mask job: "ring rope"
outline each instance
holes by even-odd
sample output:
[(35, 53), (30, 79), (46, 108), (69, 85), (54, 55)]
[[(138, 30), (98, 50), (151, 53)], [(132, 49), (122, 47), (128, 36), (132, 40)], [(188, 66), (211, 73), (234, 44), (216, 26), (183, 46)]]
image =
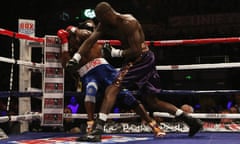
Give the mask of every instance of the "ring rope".
[[(9, 121), (13, 122), (16, 121), (24, 121), (36, 119), (40, 119), (42, 117), (42, 113), (36, 112), (26, 112), (25, 114), (21, 115), (2, 116), (0, 118), (0, 123), (3, 123)], [(189, 115), (195, 118), (206, 119), (220, 119), (224, 118), (233, 119), (240, 119), (240, 114), (235, 113), (233, 114), (212, 113), (189, 113)], [(135, 113), (110, 113), (108, 116), (109, 119), (121, 119), (130, 118), (141, 117)], [(64, 113), (63, 117), (65, 118), (82, 119), (86, 119), (88, 118), (87, 114), (78, 114)], [(175, 116), (165, 112), (153, 112), (153, 116), (158, 117), (171, 118), (175, 118)], [(96, 117), (96, 114), (95, 115)]]
[[(27, 97), (25, 96), (34, 97), (42, 97), (43, 93), (41, 92), (27, 92), (11, 91), (1, 91), (0, 93), (0, 97), (8, 97), (6, 96), (11, 95), (17, 97)], [(79, 97), (83, 96), (83, 94), (79, 92), (65, 91), (64, 94), (64, 96), (70, 96), (74, 95)]]
[[(146, 44), (150, 45), (151, 44), (154, 46), (172, 46), (188, 44), (200, 44), (219, 43), (229, 43), (240, 42), (240, 37), (231, 37), (227, 38), (215, 38), (197, 39), (177, 40), (173, 40), (153, 41), (146, 41)], [(234, 62), (236, 63), (227, 63), (207, 64), (202, 64), (182, 65), (178, 65), (160, 66), (156, 66), (157, 70), (180, 70), (199, 69), (203, 69), (230, 68), (239, 67), (240, 63)], [(29, 40), (33, 40), (39, 42), (44, 42), (44, 38), (32, 37), (28, 35), (19, 33), (17, 33), (4, 29), (0, 28), (0, 34), (6, 35), (11, 37), (24, 39)], [(1, 57), (0, 56), (0, 61), (4, 61), (10, 63), (14, 63), (21, 64), (33, 67), (35, 67), (36, 63), (29, 62), (17, 60), (11, 60)], [(103, 44), (107, 42), (108, 42), (113, 45), (121, 45), (121, 42), (118, 40), (98, 40), (98, 43)], [(38, 67), (42, 67), (44, 66), (40, 66)]]
[(240, 63), (238, 62), (233, 62), (231, 63), (224, 63), (208, 64), (198, 64), (182, 65), (176, 65), (160, 66), (156, 66), (157, 70), (185, 70), (200, 69), (212, 69), (227, 68), (236, 68), (240, 67)]
[[(203, 44), (220, 43), (235, 43), (240, 42), (240, 37), (227, 37), (223, 38), (214, 38), (198, 39), (193, 39), (177, 40), (170, 40), (154, 41), (145, 41), (147, 45), (156, 46), (176, 46), (180, 45), (197, 44)], [(98, 40), (98, 43), (103, 44), (106, 42), (108, 42), (112, 45), (116, 45), (117, 46), (121, 45), (121, 42), (118, 40)]]
[(196, 94), (223, 94), (221, 93), (233, 94), (240, 93), (240, 90), (163, 90), (159, 93), (164, 94), (180, 94), (184, 95), (189, 94), (191, 95)]
[[(189, 113), (189, 115), (196, 118), (205, 119), (220, 119), (224, 118), (235, 119), (240, 119), (240, 114), (234, 113), (229, 114), (215, 113)], [(153, 115), (159, 117), (174, 118), (175, 116), (168, 113), (162, 112), (153, 112)]]
[[(156, 66), (156, 69), (159, 70), (184, 70), (201, 69), (212, 69), (229, 68), (236, 68), (240, 67), (240, 62), (233, 62), (231, 63), (225, 63), (207, 64), (199, 64), (181, 65), (172, 65), (160, 66)], [(9, 63), (22, 65), (30, 67), (41, 68), (45, 67), (44, 66), (44, 64), (21, 60), (12, 59), (3, 57), (0, 57), (0, 61), (3, 62)]]
[(8, 36), (14, 38), (16, 38), (28, 40), (39, 42), (44, 42), (44, 39), (43, 38), (33, 37), (30, 36), (25, 34), (13, 32), (2, 28), (0, 28), (0, 34)]
[[(194, 90), (163, 90), (159, 93), (161, 94), (165, 94), (184, 95), (204, 94), (218, 94), (216, 95), (223, 94), (235, 94), (240, 93), (240, 90), (198, 90), (200, 91)], [(17, 97), (24, 97), (28, 96), (33, 97), (40, 97), (44, 94), (40, 91), (41, 92), (31, 91), (27, 92), (9, 91), (1, 91), (0, 94), (0, 99), (1, 97), (3, 98), (9, 96), (9, 95)], [(79, 96), (79, 97), (83, 96), (83, 94), (78, 92), (66, 91), (64, 92), (64, 96), (73, 96), (71, 95)], [(135, 93), (137, 93), (136, 91)]]
[(2, 57), (0, 57), (0, 61), (3, 62), (14, 64), (17, 64), (30, 67), (43, 68), (44, 66), (44, 64), (40, 63), (31, 62), (29, 61), (19, 60), (13, 59)]
[[(203, 44), (220, 43), (233, 43), (240, 42), (240, 37), (227, 37), (223, 38), (212, 38), (198, 39), (194, 39), (176, 40), (170, 40), (152, 41), (145, 41), (147, 45), (156, 46), (175, 46), (179, 45), (196, 44)], [(0, 28), (0, 34), (5, 35), (16, 38), (29, 40), (39, 42), (44, 42), (44, 38), (35, 37), (31, 37), (31, 36), (25, 34), (13, 32), (2, 28)], [(103, 43), (108, 42), (112, 45), (121, 45), (121, 42), (118, 40), (98, 40), (99, 45), (100, 44), (105, 44)]]

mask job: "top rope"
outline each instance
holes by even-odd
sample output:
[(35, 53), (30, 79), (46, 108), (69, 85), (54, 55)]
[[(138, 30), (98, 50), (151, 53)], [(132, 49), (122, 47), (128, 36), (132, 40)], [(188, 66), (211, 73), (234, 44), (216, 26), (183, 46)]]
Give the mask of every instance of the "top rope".
[[(157, 46), (175, 46), (179, 45), (196, 44), (203, 44), (220, 43), (235, 43), (240, 42), (240, 37), (230, 37), (228, 38), (214, 38), (198, 39), (194, 39), (178, 40), (170, 40), (154, 41), (146, 41), (144, 42), (148, 45)], [(121, 45), (121, 42), (118, 40), (98, 40), (98, 43), (103, 44), (106, 42), (108, 42), (112, 45), (117, 45), (117, 46)]]
[(39, 42), (44, 42), (44, 39), (43, 38), (33, 37), (30, 36), (25, 34), (17, 33), (4, 29), (0, 28), (0, 34), (15, 38), (23, 39)]
[[(240, 42), (240, 37), (226, 37), (224, 38), (212, 38), (198, 39), (194, 39), (176, 40), (171, 40), (153, 41), (146, 41), (144, 42), (148, 45), (157, 46), (175, 46), (179, 45), (196, 44), (203, 44), (220, 43), (235, 43)], [(32, 37), (28, 35), (19, 33), (17, 33), (4, 29), (0, 28), (0, 34), (5, 35), (16, 38), (29, 40), (39, 42), (44, 42), (44, 39), (42, 38), (36, 37)], [(121, 42), (118, 40), (98, 40), (99, 45), (100, 44), (105, 44), (103, 43), (108, 42), (112, 45), (116, 45), (117, 46), (121, 45)]]

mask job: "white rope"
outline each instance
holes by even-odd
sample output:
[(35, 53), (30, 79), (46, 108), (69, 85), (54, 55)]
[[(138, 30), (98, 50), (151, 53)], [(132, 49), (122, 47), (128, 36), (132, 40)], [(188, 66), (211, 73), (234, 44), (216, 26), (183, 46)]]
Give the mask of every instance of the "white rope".
[[(156, 66), (156, 69), (159, 70), (187, 70), (202, 69), (214, 69), (229, 68), (236, 68), (240, 67), (240, 62), (234, 62), (232, 63), (223, 63), (207, 64), (197, 64), (181, 65), (172, 65), (160, 66)], [(120, 70), (120, 68), (117, 68), (117, 70)]]
[[(8, 116), (10, 117), (6, 116), (1, 116), (0, 119), (0, 123), (6, 122), (9, 121), (13, 121), (11, 122), (18, 121), (23, 121), (35, 119), (40, 119), (42, 116), (42, 114), (37, 112), (29, 112), (31, 113), (27, 113), (23, 115), (18, 115)], [(135, 113), (110, 113), (108, 117), (109, 119), (120, 118), (122, 119), (127, 118), (140, 117)], [(86, 119), (88, 118), (87, 114), (77, 114), (65, 113), (64, 116), (64, 118), (82, 119)], [(96, 118), (96, 113), (95, 116)]]
[(18, 60), (2, 57), (0, 57), (0, 61), (3, 62), (15, 64), (24, 65), (25, 66), (39, 68), (43, 68), (44, 66), (44, 64), (31, 62), (29, 61)]
[(240, 63), (238, 62), (235, 62), (231, 63), (224, 63), (208, 64), (198, 64), (182, 65), (174, 65), (160, 66), (156, 66), (156, 69), (159, 70), (185, 70), (200, 69), (211, 69), (226, 68), (235, 68), (240, 67)]
[[(235, 119), (240, 119), (240, 114), (229, 114), (213, 113), (189, 113), (189, 115), (196, 118), (205, 119), (220, 119), (224, 118)], [(108, 116), (109, 119), (119, 118), (120, 119), (129, 118), (138, 117), (140, 116), (135, 113), (110, 113)], [(67, 118), (74, 118), (83, 119), (87, 119), (87, 114), (72, 114), (66, 113), (64, 117)], [(160, 117), (173, 118), (176, 117), (168, 113), (164, 112), (155, 112), (154, 111), (153, 116)]]
[[(120, 119), (129, 118), (138, 117), (140, 116), (135, 113), (110, 113), (108, 116), (109, 119), (122, 118)], [(87, 114), (77, 114), (65, 113), (64, 118), (68, 118), (79, 119), (86, 119), (88, 118)], [(95, 116), (96, 118), (96, 113)]]
[[(227, 114), (215, 113), (189, 113), (189, 115), (195, 118), (206, 119), (220, 119), (224, 118), (235, 119), (240, 119), (240, 114), (236, 113), (232, 114), (232, 113)], [(42, 114), (37, 112), (31, 112), (23, 115), (5, 116), (1, 116), (0, 119), (0, 123), (6, 122), (9, 121), (25, 121), (35, 119), (40, 119), (42, 116)], [(108, 116), (109, 119), (121, 119), (130, 118), (141, 117), (135, 113), (110, 113)], [(83, 119), (88, 119), (87, 114), (78, 114), (64, 113), (64, 118)], [(153, 116), (158, 117), (173, 118), (176, 117), (168, 113), (162, 112), (155, 112), (154, 111)], [(96, 114), (95, 115), (96, 117)]]
[[(198, 64), (180, 65), (172, 65), (160, 66), (156, 66), (156, 69), (159, 70), (185, 70), (202, 69), (212, 69), (229, 68), (236, 68), (240, 67), (240, 62), (234, 62), (232, 63), (224, 63), (206, 64)], [(25, 66), (39, 68), (43, 68), (45, 64), (32, 62), (29, 61), (17, 60), (4, 57), (0, 57), (0, 61), (8, 63), (23, 65)], [(118, 68), (117, 68), (118, 70), (120, 69)]]
[[(224, 118), (235, 119), (240, 119), (240, 114), (234, 113), (235, 114), (231, 113), (232, 114), (228, 113), (230, 114), (213, 113), (189, 113), (189, 115), (196, 118), (205, 119), (220, 119)], [(155, 116), (162, 117), (173, 118), (176, 117), (168, 113), (160, 112), (154, 112), (153, 115)]]
[(0, 123), (6, 122), (9, 121), (13, 122), (18, 121), (23, 121), (37, 119), (41, 119), (39, 118), (43, 115), (41, 113), (35, 112), (30, 112), (32, 113), (28, 113), (21, 115), (17, 115), (5, 116), (1, 116), (0, 119)]

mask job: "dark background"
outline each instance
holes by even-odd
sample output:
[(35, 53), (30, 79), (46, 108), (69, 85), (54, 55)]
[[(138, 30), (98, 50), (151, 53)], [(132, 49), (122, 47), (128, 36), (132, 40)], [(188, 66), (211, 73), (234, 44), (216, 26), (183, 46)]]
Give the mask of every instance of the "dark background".
[[(139, 20), (142, 25), (146, 35), (146, 40), (160, 40), (183, 39), (205, 38), (214, 37), (238, 37), (240, 33), (240, 0), (148, 0), (107, 0), (116, 10), (122, 13), (131, 13)], [(56, 35), (57, 29), (64, 28), (69, 24), (74, 25), (85, 20), (84, 18), (81, 18), (81, 11), (86, 8), (94, 8), (96, 4), (101, 1), (95, 0), (51, 0), (47, 1), (39, 0), (9, 0), (4, 2), (0, 11), (0, 28), (18, 32), (18, 19), (34, 19), (36, 22), (36, 37), (43, 37), (46, 35)], [(156, 55), (158, 65), (187, 64), (209, 63), (232, 62), (239, 62), (239, 43), (226, 44), (189, 45), (184, 46), (166, 47), (154, 47), (153, 50)], [(239, 89), (238, 83), (239, 79), (239, 68), (232, 69), (200, 70), (172, 71), (160, 71), (163, 89), (191, 89), (195, 90), (206, 89)], [(0, 56), (7, 57), (11, 57), (11, 41), (16, 45), (14, 50), (16, 60), (19, 52), (18, 45), (18, 40), (10, 38), (6, 36), (0, 36), (0, 47), (1, 49)], [(0, 62), (1, 71), (0, 74), (0, 91), (9, 91), (10, 64)], [(18, 90), (18, 74), (15, 74), (13, 90)], [(39, 50), (32, 54), (40, 58)], [(18, 66), (15, 66), (14, 73), (18, 72)], [(71, 90), (71, 86), (67, 86), (67, 90)]]

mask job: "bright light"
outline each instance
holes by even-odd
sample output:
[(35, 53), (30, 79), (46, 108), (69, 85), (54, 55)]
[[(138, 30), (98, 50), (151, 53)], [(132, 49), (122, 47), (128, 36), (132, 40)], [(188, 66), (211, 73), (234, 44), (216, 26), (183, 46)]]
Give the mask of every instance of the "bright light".
[(96, 17), (95, 13), (93, 9), (85, 9), (84, 12), (84, 16), (91, 19)]
[(190, 80), (192, 79), (192, 76), (191, 75), (187, 75), (186, 77), (185, 75), (185, 79)]

